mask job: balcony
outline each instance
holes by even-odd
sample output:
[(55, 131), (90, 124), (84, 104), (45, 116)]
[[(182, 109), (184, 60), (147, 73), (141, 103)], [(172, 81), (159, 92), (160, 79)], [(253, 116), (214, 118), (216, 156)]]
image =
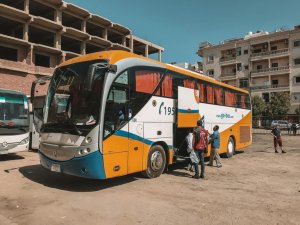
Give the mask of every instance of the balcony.
[(255, 60), (268, 57), (279, 56), (284, 56), (288, 54), (289, 53), (289, 49), (287, 48), (283, 48), (285, 49), (274, 50), (270, 51), (266, 51), (258, 53), (252, 53), (251, 56), (251, 60), (252, 60), (256, 59)]
[(222, 81), (235, 80), (237, 79), (237, 77), (236, 73), (231, 73), (229, 74), (220, 74), (222, 75), (218, 78)]
[(250, 89), (253, 93), (254, 92), (269, 91), (274, 92), (289, 91), (290, 90), (289, 85), (258, 85), (256, 86), (251, 86)]
[(223, 57), (221, 58), (220, 59), (220, 64), (223, 64), (221, 65), (226, 64), (235, 63), (236, 61), (236, 57)]
[(268, 68), (257, 70), (253, 70), (251, 73), (251, 77), (256, 77), (269, 75), (280, 74), (289, 72), (289, 66), (283, 66), (279, 67), (276, 67)]

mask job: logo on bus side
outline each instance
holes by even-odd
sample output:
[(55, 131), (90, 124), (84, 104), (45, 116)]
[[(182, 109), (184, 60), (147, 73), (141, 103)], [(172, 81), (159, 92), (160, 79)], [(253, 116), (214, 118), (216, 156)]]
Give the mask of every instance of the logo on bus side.
[(225, 119), (229, 118), (233, 118), (235, 117), (231, 115), (226, 113), (223, 113), (219, 115), (216, 115), (217, 118), (221, 118), (222, 119), (227, 118)]
[(174, 115), (175, 113), (175, 107), (164, 106), (164, 102), (163, 101), (160, 105), (159, 110), (159, 115)]

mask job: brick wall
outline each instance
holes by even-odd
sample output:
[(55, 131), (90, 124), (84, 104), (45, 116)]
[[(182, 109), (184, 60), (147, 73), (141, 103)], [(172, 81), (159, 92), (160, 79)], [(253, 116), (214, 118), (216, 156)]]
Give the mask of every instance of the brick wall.
[[(30, 74), (23, 73), (19, 72), (6, 70), (4, 69), (0, 69), (0, 89), (8, 89), (20, 91), (27, 95), (30, 95), (32, 82), (38, 78), (37, 76)], [(36, 95), (46, 95), (47, 85), (43, 85), (45, 86), (39, 86), (37, 90)]]

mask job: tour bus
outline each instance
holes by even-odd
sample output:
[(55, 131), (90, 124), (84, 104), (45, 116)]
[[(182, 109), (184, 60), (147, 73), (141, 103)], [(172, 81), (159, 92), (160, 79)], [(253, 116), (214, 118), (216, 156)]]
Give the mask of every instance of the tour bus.
[[(190, 129), (196, 126), (197, 120), (202, 119), (207, 130), (211, 132), (214, 125), (219, 125), (221, 141), (220, 152), (230, 157), (234, 154), (235, 150), (243, 148), (251, 144), (251, 108), (248, 91), (225, 84), (203, 75), (127, 52), (114, 50), (94, 53), (71, 59), (62, 63), (55, 71), (50, 82), (45, 102), (39, 153), (42, 166), (52, 171), (88, 178), (105, 179), (142, 171), (147, 177), (152, 178), (160, 176), (167, 166), (175, 162), (178, 157), (188, 156), (184, 140)], [(207, 154), (209, 156), (210, 148)]]
[(16, 91), (0, 89), (0, 154), (16, 153), (16, 152), (28, 150), (29, 142), (29, 117), (28, 100), (26, 96), (22, 93)]

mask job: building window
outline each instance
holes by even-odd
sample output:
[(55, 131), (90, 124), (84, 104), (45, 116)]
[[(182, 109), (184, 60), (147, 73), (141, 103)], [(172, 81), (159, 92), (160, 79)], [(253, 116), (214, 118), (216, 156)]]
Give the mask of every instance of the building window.
[(294, 59), (294, 63), (295, 65), (299, 65), (300, 63), (300, 58), (296, 58), (298, 59)]
[(294, 47), (300, 47), (300, 40), (295, 40), (294, 43)]
[(263, 98), (265, 102), (269, 102), (269, 93), (262, 93), (262, 98)]
[(247, 66), (246, 64), (244, 67), (245, 70), (248, 70), (249, 68), (248, 64)]
[(245, 50), (244, 51), (245, 56), (247, 53), (248, 55), (248, 49), (247, 49)]
[(236, 55), (239, 56), (241, 55), (241, 48), (239, 47), (240, 48), (236, 48)]
[(214, 70), (212, 69), (210, 70), (208, 70), (207, 73), (208, 76), (213, 76), (214, 74)]
[(13, 61), (18, 61), (18, 50), (16, 49), (6, 47), (2, 46), (0, 46), (0, 59), (8, 60)]
[(272, 63), (272, 66), (271, 64), (272, 68), (277, 67), (278, 67), (278, 63)]
[(35, 57), (34, 62), (36, 66), (49, 67), (50, 67), (50, 57), (45, 55), (35, 54)]
[(249, 86), (249, 84), (248, 79), (241, 79), (239, 82), (239, 87), (242, 88), (248, 88)]
[(237, 65), (237, 71), (242, 71), (242, 65), (243, 64), (239, 63)]
[(299, 77), (295, 77), (295, 82), (296, 84), (300, 84), (300, 75)]
[(214, 57), (215, 56), (211, 55), (209, 56), (208, 57), (208, 63), (213, 62), (214, 61)]
[(271, 51), (273, 51), (277, 50), (277, 46), (272, 46), (271, 49)]
[(278, 86), (278, 80), (274, 80), (270, 81), (272, 82), (272, 88), (277, 88)]
[(296, 93), (294, 93), (292, 94), (292, 98), (294, 102), (300, 102), (300, 92)]
[(262, 69), (262, 65), (257, 65), (256, 69), (257, 67), (257, 70), (261, 70)]

